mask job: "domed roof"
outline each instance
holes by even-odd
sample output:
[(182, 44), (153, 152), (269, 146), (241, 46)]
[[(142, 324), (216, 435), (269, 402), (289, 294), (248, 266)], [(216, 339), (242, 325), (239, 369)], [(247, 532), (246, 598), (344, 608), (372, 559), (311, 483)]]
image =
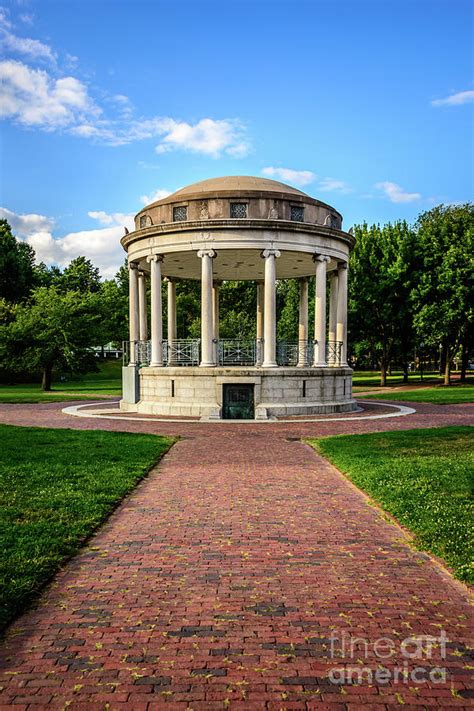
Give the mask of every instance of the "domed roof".
[(176, 202), (193, 198), (210, 197), (224, 194), (261, 193), (266, 193), (279, 194), (280, 196), (287, 195), (302, 197), (312, 200), (307, 194), (295, 188), (284, 183), (266, 178), (247, 176), (226, 176), (224, 177), (213, 178), (197, 182), (180, 189), (174, 193), (159, 201), (158, 204), (165, 204), (171, 202)]

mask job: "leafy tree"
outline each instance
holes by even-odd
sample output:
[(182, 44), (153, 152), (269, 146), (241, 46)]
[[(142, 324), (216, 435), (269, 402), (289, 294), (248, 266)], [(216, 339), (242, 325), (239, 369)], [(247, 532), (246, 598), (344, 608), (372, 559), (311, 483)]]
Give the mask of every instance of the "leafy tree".
[(356, 243), (350, 259), (349, 302), (350, 321), (352, 338), (357, 342), (365, 342), (369, 352), (375, 354), (380, 364), (381, 374), (381, 385), (385, 385), (388, 369), (397, 348), (402, 352), (407, 374), (408, 353), (412, 345), (412, 317), (410, 296), (415, 258), (414, 253), (415, 235), (406, 221), (382, 226), (364, 224), (355, 228)]
[(27, 297), (35, 282), (34, 251), (27, 243), (17, 239), (12, 233), (10, 225), (3, 218), (0, 222), (0, 296), (12, 302), (18, 302)]
[(441, 345), (444, 367), (445, 385), (450, 385), (450, 369), (453, 355), (460, 346), (467, 352), (472, 335), (474, 294), (473, 285), (474, 223), (474, 204), (468, 203), (463, 205), (439, 206), (421, 214), (416, 222), (418, 259), (422, 264), (412, 296), (412, 302), (415, 310), (414, 325), (420, 335), (428, 345), (434, 346)]
[(79, 256), (71, 261), (69, 265), (64, 270), (60, 278), (61, 289), (65, 291), (98, 292), (101, 288), (101, 282), (99, 269), (92, 264), (91, 260), (87, 259), (83, 256)]
[(52, 368), (64, 368), (77, 372), (96, 370), (95, 357), (90, 347), (101, 344), (103, 337), (104, 305), (100, 294), (88, 292), (84, 293), (70, 291), (63, 293), (55, 286), (37, 288), (32, 294), (30, 302), (18, 306), (15, 319), (3, 327), (0, 339), (4, 353), (17, 370), (42, 370), (42, 390), (51, 390)]

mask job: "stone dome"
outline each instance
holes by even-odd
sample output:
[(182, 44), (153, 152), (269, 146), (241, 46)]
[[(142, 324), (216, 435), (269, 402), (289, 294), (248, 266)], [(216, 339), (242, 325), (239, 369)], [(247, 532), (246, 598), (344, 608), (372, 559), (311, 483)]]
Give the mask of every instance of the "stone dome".
[(163, 199), (156, 201), (151, 205), (159, 205), (191, 199), (208, 198), (229, 195), (242, 195), (251, 194), (256, 197), (271, 194), (276, 197), (290, 196), (294, 199), (301, 198), (308, 200), (314, 200), (305, 193), (287, 184), (267, 178), (248, 176), (226, 176), (208, 179), (191, 184), (182, 188)]

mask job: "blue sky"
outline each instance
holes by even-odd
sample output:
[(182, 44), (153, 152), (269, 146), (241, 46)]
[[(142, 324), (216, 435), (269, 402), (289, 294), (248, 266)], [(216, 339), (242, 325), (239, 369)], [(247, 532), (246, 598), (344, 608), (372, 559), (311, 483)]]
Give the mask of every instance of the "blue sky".
[(118, 241), (131, 217), (148, 200), (195, 181), (219, 175), (266, 175), (293, 184), (342, 211), (346, 230), (357, 221), (381, 222), (403, 218), (413, 220), (418, 213), (440, 203), (472, 200), (473, 52), (472, 0), (233, 0), (220, 1), (70, 0), (9, 0), (1, 12), (2, 53), (0, 71), (3, 84), (0, 106), (2, 151), (0, 205), (20, 238), (28, 240), (43, 260), (64, 265), (80, 253), (89, 257), (110, 277), (124, 258)]

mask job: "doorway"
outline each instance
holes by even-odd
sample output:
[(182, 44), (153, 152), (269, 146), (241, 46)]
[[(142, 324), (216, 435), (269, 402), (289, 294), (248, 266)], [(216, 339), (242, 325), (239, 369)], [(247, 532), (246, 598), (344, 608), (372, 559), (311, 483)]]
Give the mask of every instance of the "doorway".
[(254, 419), (254, 384), (223, 384), (223, 419)]

